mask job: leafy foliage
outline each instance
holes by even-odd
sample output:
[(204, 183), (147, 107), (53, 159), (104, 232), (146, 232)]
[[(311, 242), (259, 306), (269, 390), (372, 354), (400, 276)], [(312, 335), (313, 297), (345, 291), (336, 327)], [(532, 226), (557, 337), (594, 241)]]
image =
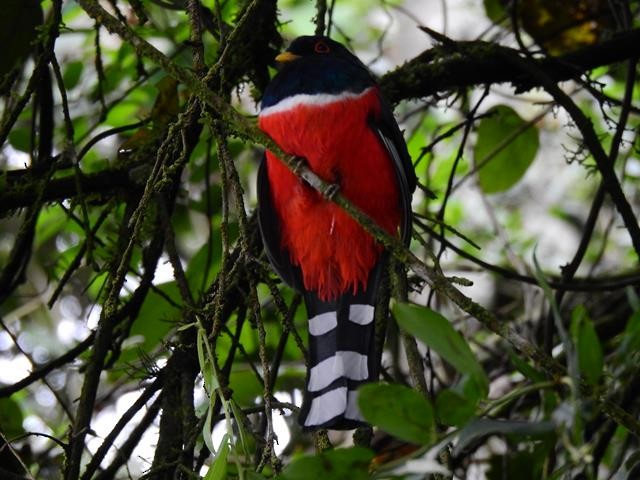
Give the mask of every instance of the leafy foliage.
[(435, 422), (433, 408), (429, 402), (419, 393), (407, 387), (399, 385), (383, 385), (369, 384), (359, 389), (358, 402), (361, 411), (365, 419), (390, 434), (402, 440), (420, 445), (431, 444), (435, 439)]
[(316, 456), (305, 456), (293, 461), (278, 477), (283, 480), (303, 480), (309, 478), (309, 475), (318, 475), (328, 480), (339, 480), (347, 477), (360, 480), (368, 478), (368, 467), (373, 455), (370, 450), (357, 447), (347, 449), (341, 449), (324, 452)]
[(474, 154), (477, 167), (479, 171), (478, 178), (481, 188), (487, 193), (493, 193), (505, 191), (518, 182), (528, 169), (537, 154), (539, 143), (537, 130), (519, 117), (517, 113), (509, 107), (500, 104), (487, 112), (489, 116), (480, 120), (477, 131), (478, 137), (475, 145)]
[[(640, 40), (638, 2), (536, 1), (467, 3), (464, 10), (442, 1), (450, 39), (429, 29), (413, 28), (423, 13), (420, 2), (185, 1), (7, 0), (0, 21), (4, 50), (0, 63), (0, 478), (171, 478), (240, 479), (444, 478), (634, 478), (638, 477), (640, 309), (638, 294), (639, 128), (637, 70)], [(318, 30), (345, 43), (373, 68), (400, 121), (421, 187), (414, 197), (414, 235), (410, 250), (380, 233), (392, 260), (388, 282), (393, 301), (382, 355), (382, 382), (359, 389), (359, 407), (376, 432), (364, 428), (354, 432), (302, 432), (296, 421), (305, 373), (306, 315), (299, 296), (276, 278), (264, 257), (255, 218), (255, 174), (266, 142), (252, 122), (261, 93), (275, 70), (274, 57), (294, 36)]]

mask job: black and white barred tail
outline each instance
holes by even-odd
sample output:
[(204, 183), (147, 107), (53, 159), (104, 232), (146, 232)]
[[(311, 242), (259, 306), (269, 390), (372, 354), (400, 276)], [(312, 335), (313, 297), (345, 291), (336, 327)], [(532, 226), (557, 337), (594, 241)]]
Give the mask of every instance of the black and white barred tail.
[[(322, 301), (312, 292), (305, 293), (305, 300), (309, 321), (309, 368), (307, 374), (303, 403), (298, 421), (305, 430), (324, 428), (341, 430), (352, 429), (365, 424), (357, 404), (357, 389), (363, 384), (377, 380), (380, 366), (380, 355), (377, 348), (374, 314), (375, 294), (378, 282), (376, 278), (371, 278), (367, 290), (357, 294), (345, 294), (336, 301), (328, 302)], [(376, 277), (379, 269), (375, 268), (372, 277)]]

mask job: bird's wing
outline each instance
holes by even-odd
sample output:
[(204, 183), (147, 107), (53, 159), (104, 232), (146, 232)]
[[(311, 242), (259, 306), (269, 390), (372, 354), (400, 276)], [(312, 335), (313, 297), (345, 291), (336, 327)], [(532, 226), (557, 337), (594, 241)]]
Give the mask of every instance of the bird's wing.
[(268, 258), (273, 268), (280, 277), (290, 286), (300, 291), (302, 290), (302, 285), (300, 269), (292, 264), (290, 260), (288, 251), (282, 248), (281, 243), (279, 221), (271, 201), (270, 185), (268, 180), (266, 154), (264, 153), (258, 171), (257, 187), (258, 203), (258, 223), (263, 242), (264, 248)]
[(402, 240), (407, 246), (410, 242), (412, 227), (412, 215), (411, 202), (412, 194), (416, 187), (417, 180), (411, 159), (409, 154), (402, 134), (396, 122), (391, 109), (384, 98), (380, 97), (381, 107), (381, 112), (379, 116), (370, 118), (370, 125), (379, 138), (392, 159), (394, 164), (396, 176), (400, 190), (402, 215), (401, 234)]

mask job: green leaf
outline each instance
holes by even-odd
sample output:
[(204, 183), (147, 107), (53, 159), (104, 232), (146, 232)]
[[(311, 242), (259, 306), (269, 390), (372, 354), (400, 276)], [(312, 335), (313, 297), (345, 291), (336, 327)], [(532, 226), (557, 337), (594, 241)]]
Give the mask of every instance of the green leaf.
[(602, 374), (603, 368), (603, 351), (592, 321), (586, 309), (583, 305), (579, 305), (572, 311), (571, 330), (571, 335), (577, 351), (579, 368), (582, 375), (589, 383), (593, 385), (597, 384)]
[(225, 433), (218, 449), (218, 453), (204, 478), (206, 480), (222, 480), (227, 478), (227, 460), (230, 449), (229, 438), (228, 434)]
[(458, 436), (458, 441), (452, 453), (454, 456), (458, 455), (470, 444), (475, 441), (488, 435), (501, 434), (512, 436), (525, 437), (539, 437), (554, 432), (555, 427), (552, 421), (535, 422), (483, 419), (477, 419), (470, 423), (461, 430)]
[(250, 421), (237, 403), (232, 398), (229, 402), (233, 416), (236, 422), (236, 425), (239, 436), (239, 441), (236, 442), (235, 451), (241, 451), (245, 456), (247, 463), (253, 454), (255, 454), (256, 448), (256, 442), (252, 434), (246, 426), (250, 425)]
[(198, 328), (196, 343), (199, 364), (202, 374), (205, 388), (210, 395), (213, 395), (214, 390), (218, 389), (219, 385), (213, 367), (206, 345), (208, 340), (206, 331), (202, 328)]
[(245, 368), (232, 371), (229, 377), (229, 383), (228, 388), (233, 391), (233, 397), (240, 405), (253, 405), (256, 399), (261, 397), (263, 393), (263, 387), (258, 380), (254, 371), (247, 367)]
[(489, 19), (495, 23), (497, 23), (507, 18), (507, 13), (501, 1), (499, 0), (485, 0), (483, 1), (485, 13)]
[[(209, 400), (206, 413), (206, 417), (202, 429), (202, 434), (204, 443), (211, 452), (215, 451), (212, 443), (212, 439), (211, 435), (212, 429), (213, 410), (217, 395), (216, 393), (220, 386), (215, 372), (211, 353), (207, 347), (208, 341), (207, 333), (198, 321), (196, 340), (196, 349), (205, 389), (209, 396)], [(223, 408), (226, 412), (228, 407), (227, 400), (220, 396)]]
[(358, 405), (362, 414), (366, 420), (379, 427), (386, 432), (399, 438), (419, 445), (432, 443), (436, 440), (435, 424), (433, 408), (427, 399), (416, 391), (401, 385), (377, 384), (369, 384), (361, 387), (358, 391)]
[(324, 480), (363, 480), (369, 478), (368, 467), (374, 455), (371, 450), (359, 447), (330, 450), (316, 455), (311, 455), (299, 457), (289, 464), (277, 478), (281, 480), (306, 480), (316, 478)]
[(18, 403), (10, 398), (0, 398), (0, 432), (8, 439), (12, 439), (24, 433), (24, 430), (22, 425), (24, 418), (22, 411)]
[(209, 405), (208, 403), (205, 419), (202, 429), (203, 442), (211, 452), (215, 452), (215, 448), (213, 444), (211, 432), (212, 431), (213, 407), (212, 396), (209, 399)]
[(465, 339), (454, 329), (446, 318), (429, 308), (412, 304), (398, 302), (391, 308), (398, 323), (402, 329), (419, 339), (462, 374), (468, 374), (477, 385), (483, 398), (488, 392), (488, 379), (482, 367), (475, 357)]
[(442, 423), (449, 426), (460, 426), (467, 422), (474, 414), (477, 402), (469, 399), (452, 389), (444, 389), (436, 396), (435, 407), (438, 420)]
[(527, 378), (535, 382), (539, 382), (544, 381), (546, 377), (527, 362), (519, 357), (516, 353), (509, 349), (508, 354), (511, 361), (519, 372), (523, 374)]
[(63, 74), (63, 82), (66, 89), (69, 90), (76, 86), (80, 78), (84, 68), (84, 63), (79, 61), (74, 61), (76, 62), (71, 62), (67, 65)]
[[(291, 390), (296, 388), (300, 389), (304, 388), (304, 383), (306, 375), (304, 371), (299, 368), (285, 368), (279, 374), (276, 382), (276, 386), (275, 391), (282, 390)], [(294, 343), (293, 341), (288, 343)]]
[(96, 274), (93, 274), (90, 279), (86, 288), (87, 292), (89, 298), (93, 300), (97, 300), (99, 296), (103, 293), (103, 289), (109, 275), (107, 271)]
[(37, 234), (35, 240), (35, 247), (39, 248), (44, 244), (59, 234), (63, 229), (67, 228), (68, 218), (63, 209), (57, 206), (43, 208), (37, 220), (36, 229), (37, 227)]
[(632, 314), (627, 323), (624, 330), (621, 343), (619, 349), (620, 352), (624, 355), (640, 350), (640, 311), (637, 311)]
[(539, 145), (538, 131), (534, 126), (522, 120), (514, 110), (504, 105), (493, 107), (489, 112), (493, 114), (481, 120), (477, 130), (477, 140), (474, 150), (474, 156), (478, 172), (480, 186), (484, 192), (489, 193), (501, 192), (509, 189), (520, 180), (536, 156)]
[(30, 152), (31, 144), (31, 136), (30, 131), (26, 128), (15, 128), (10, 131), (8, 137), (9, 141), (12, 147), (17, 150), (28, 153)]

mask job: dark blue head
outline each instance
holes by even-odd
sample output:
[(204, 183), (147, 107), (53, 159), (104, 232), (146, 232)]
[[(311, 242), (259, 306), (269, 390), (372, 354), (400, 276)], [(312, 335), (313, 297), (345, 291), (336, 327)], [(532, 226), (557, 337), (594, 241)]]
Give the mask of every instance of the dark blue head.
[(320, 93), (335, 94), (349, 91), (357, 93), (375, 84), (373, 77), (363, 63), (341, 44), (323, 36), (301, 36), (294, 40), (286, 51), (275, 58), (282, 65), (278, 73), (272, 80), (265, 90), (262, 100), (262, 108), (273, 105), (285, 98), (298, 94), (316, 94)]

